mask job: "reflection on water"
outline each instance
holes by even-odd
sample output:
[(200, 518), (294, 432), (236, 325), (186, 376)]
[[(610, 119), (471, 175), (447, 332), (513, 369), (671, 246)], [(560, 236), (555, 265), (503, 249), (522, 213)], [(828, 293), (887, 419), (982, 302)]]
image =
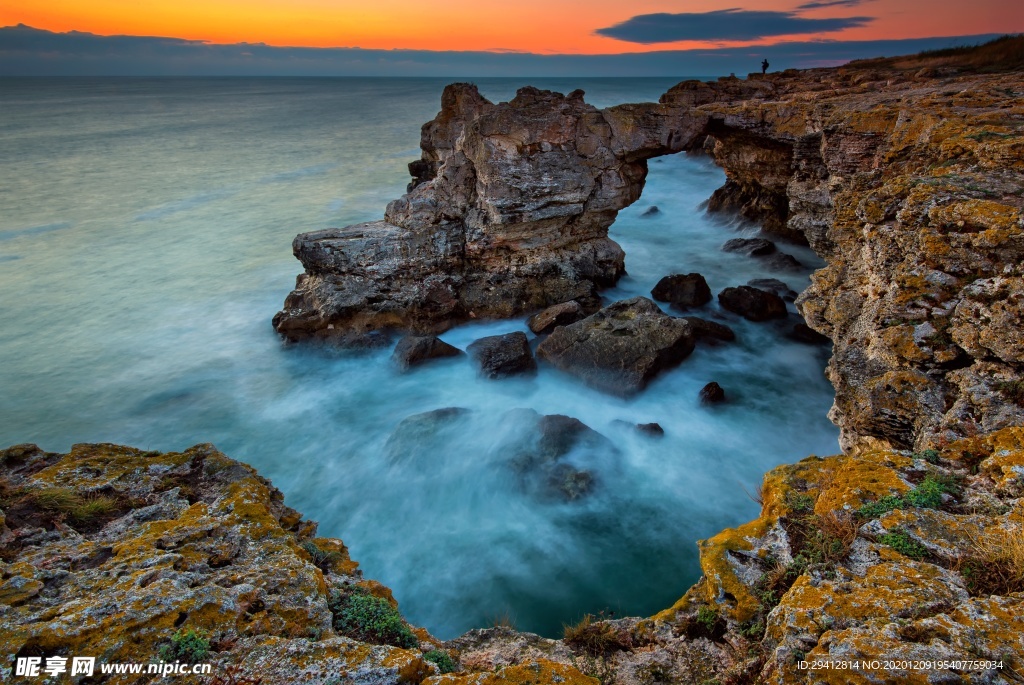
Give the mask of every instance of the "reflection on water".
[[(477, 378), (465, 358), (442, 361), (403, 375), (391, 368), (388, 349), (359, 354), (280, 344), (269, 324), (300, 269), (289, 248), (294, 233), (379, 218), (387, 201), (402, 193), (419, 128), (438, 108), (442, 80), (160, 80), (112, 79), (5, 83), (0, 93), (5, 141), (0, 153), (0, 226), (0, 416), (0, 443), (35, 441), (48, 450), (65, 450), (75, 441), (116, 441), (151, 449), (179, 449), (205, 441), (255, 466), (285, 492), (289, 503), (320, 523), (320, 533), (343, 538), (366, 573), (392, 587), (409, 619), (446, 638), (507, 613), (521, 628), (553, 634), (588, 610), (647, 615), (672, 603), (698, 576), (695, 540), (757, 515), (747, 495), (773, 465), (836, 450), (837, 431), (824, 418), (833, 394), (822, 374), (828, 351), (788, 341), (783, 323), (746, 323), (710, 304), (700, 311), (735, 328), (737, 343), (699, 347), (693, 356), (631, 400), (608, 397), (546, 367), (536, 377), (489, 381)], [(810, 271), (780, 275), (741, 255), (720, 252), (722, 242), (754, 231), (709, 219), (697, 207), (725, 178), (708, 160), (676, 156), (654, 160), (642, 200), (621, 213), (612, 234), (626, 249), (628, 274), (606, 300), (645, 295), (664, 274), (700, 271), (715, 291), (758, 277), (778, 276), (800, 291)], [(565, 91), (580, 86), (599, 104), (655, 98), (672, 83), (662, 79), (537, 83)], [(540, 416), (574, 416), (599, 434), (552, 448), (538, 432)], [(462, 325), (441, 337), (461, 349), (480, 336), (528, 329), (517, 320)], [(711, 408), (698, 404), (697, 391), (712, 379), (724, 386), (730, 402)], [(483, 93), (497, 99), (514, 93), (515, 81), (480, 81)], [(663, 439), (641, 434), (632, 425), (652, 421), (665, 428)], [(407, 417), (446, 408), (463, 408), (424, 420), (402, 423)], [(816, 264), (813, 254), (785, 246), (805, 264)], [(653, 203), (660, 214), (640, 216)]]

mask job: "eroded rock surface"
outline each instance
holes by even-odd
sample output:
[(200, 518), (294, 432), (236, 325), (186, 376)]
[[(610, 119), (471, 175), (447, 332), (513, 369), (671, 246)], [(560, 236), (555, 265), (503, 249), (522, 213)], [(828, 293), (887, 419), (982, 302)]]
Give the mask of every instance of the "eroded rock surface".
[(686, 320), (667, 315), (650, 299), (638, 297), (612, 304), (587, 318), (567, 326), (557, 328), (537, 349), (538, 356), (559, 369), (578, 377), (589, 385), (613, 394), (627, 396), (640, 391), (659, 373), (677, 365), (693, 351), (696, 338), (694, 330)]
[[(200, 631), (209, 640), (210, 652), (205, 658), (222, 678), (229, 664), (237, 677), (296, 684), (345, 675), (354, 683), (376, 684), (418, 681), (437, 671), (417, 649), (363, 643), (334, 631), (331, 594), (357, 588), (393, 603), (389, 589), (364, 579), (341, 540), (316, 537), (316, 525), (283, 504), (281, 493), (249, 467), (226, 457), (210, 445), (199, 445), (180, 453), (158, 453), (105, 444), (80, 444), (65, 455), (47, 453), (30, 444), (0, 451), (0, 676), (7, 683), (16, 655), (91, 655), (100, 663), (160, 661), (159, 651), (179, 629)], [(150, 683), (153, 675), (108, 677), (110, 683)], [(440, 642), (417, 628), (418, 644), (426, 650)]]
[(358, 343), (368, 332), (393, 328), (420, 333), (437, 333), (470, 318), (502, 318), (571, 300), (595, 304), (598, 290), (614, 284), (623, 272), (623, 251), (606, 234), (618, 211), (638, 199), (646, 176), (648, 157), (685, 150), (703, 129), (703, 115), (681, 116), (682, 108), (654, 103), (598, 109), (584, 102), (582, 90), (563, 95), (526, 86), (508, 103), (491, 104), (470, 84), (452, 84), (444, 90), (440, 114), (422, 127), (422, 159), (410, 166), (415, 177), (408, 194), (389, 204), (383, 221), (299, 235), (292, 245), (305, 270), (273, 324), (289, 340), (326, 339), (347, 344)]

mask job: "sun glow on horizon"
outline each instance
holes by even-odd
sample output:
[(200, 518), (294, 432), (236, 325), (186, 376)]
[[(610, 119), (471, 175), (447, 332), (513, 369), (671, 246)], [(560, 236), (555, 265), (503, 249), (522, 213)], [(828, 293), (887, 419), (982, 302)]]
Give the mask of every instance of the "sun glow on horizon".
[(514, 5), (485, 5), (475, 0), (451, 0), (439, 5), (413, 0), (383, 0), (370, 4), (339, 0), (154, 0), (132, 7), (123, 0), (52, 0), (43, 6), (36, 0), (7, 0), (0, 9), (0, 25), (23, 24), (55, 32), (81, 31), (103, 35), (161, 36), (218, 43), (264, 43), (275, 46), (478, 51), (510, 51), (546, 54), (605, 54), (772, 44), (789, 40), (878, 40), (1024, 31), (1024, 7), (1000, 0), (976, 0), (967, 12), (960, 0), (851, 0), (847, 6), (807, 7), (806, 0), (784, 5), (777, 0), (749, 0), (742, 10), (794, 13), (801, 18), (825, 19), (863, 18), (861, 25), (821, 32), (779, 33), (746, 40), (676, 40), (668, 42), (637, 42), (600, 35), (595, 31), (619, 25), (638, 15), (718, 12), (738, 4), (704, 0), (645, 0), (627, 5), (618, 0), (521, 0)]

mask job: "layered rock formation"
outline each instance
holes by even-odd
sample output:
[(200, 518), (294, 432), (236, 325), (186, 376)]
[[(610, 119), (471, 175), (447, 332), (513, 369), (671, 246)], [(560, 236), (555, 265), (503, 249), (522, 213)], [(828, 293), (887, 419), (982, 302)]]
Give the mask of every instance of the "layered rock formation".
[(565, 95), (523, 87), (509, 103), (493, 104), (481, 96), (473, 84), (452, 84), (444, 90), (441, 113), (422, 128), (422, 159), (410, 165), (415, 177), (408, 194), (388, 205), (383, 221), (299, 235), (292, 246), (306, 270), (274, 320), (275, 328), (290, 341), (314, 338), (359, 345), (378, 330), (393, 329), (435, 334), (469, 318), (506, 317), (574, 299), (596, 310), (599, 289), (613, 285), (623, 273), (624, 251), (606, 235), (619, 210), (638, 199), (647, 171), (645, 159), (690, 147), (702, 127), (701, 120), (671, 115), (676, 109), (655, 104), (627, 105), (600, 110), (584, 102), (582, 90)]

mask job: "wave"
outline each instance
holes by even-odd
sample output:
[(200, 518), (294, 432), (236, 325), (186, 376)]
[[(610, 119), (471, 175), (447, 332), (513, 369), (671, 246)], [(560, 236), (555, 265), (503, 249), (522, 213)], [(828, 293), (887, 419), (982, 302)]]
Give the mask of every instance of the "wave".
[(324, 174), (341, 166), (336, 163), (330, 163), (311, 166), (293, 170), (271, 174), (260, 179), (257, 183), (264, 184), (294, 181), (305, 177)]
[(57, 231), (69, 229), (73, 227), (73, 222), (58, 222), (38, 226), (8, 231), (0, 231), (0, 241), (5, 241), (12, 240), (16, 238), (31, 235), (37, 235)]
[(224, 188), (198, 194), (191, 197), (159, 205), (136, 216), (134, 221), (145, 221), (163, 218), (170, 215), (190, 210), (208, 203), (218, 200), (225, 199), (237, 194), (239, 190), (232, 188)]

